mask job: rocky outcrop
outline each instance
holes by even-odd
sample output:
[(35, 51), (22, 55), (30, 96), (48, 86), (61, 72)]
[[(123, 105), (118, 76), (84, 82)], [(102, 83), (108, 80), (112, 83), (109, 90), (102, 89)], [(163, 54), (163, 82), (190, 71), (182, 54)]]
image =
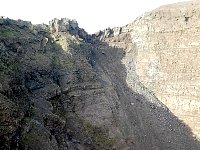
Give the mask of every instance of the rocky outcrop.
[(50, 23), (50, 31), (55, 32), (65, 32), (78, 29), (78, 22), (77, 24), (76, 20), (70, 20), (66, 18), (62, 18), (61, 20), (57, 19), (55, 19), (51, 21), (50, 21), (49, 25)]
[[(104, 31), (104, 33), (96, 35), (101, 39), (112, 46), (125, 49), (125, 55), (122, 60), (122, 61), (126, 67), (127, 76), (126, 81), (129, 87), (135, 91), (143, 95), (149, 96), (146, 91), (145, 93), (136, 81), (140, 82), (145, 86), (142, 88), (146, 88), (152, 93), (176, 115), (180, 119), (192, 129), (193, 135), (199, 138), (199, 119), (198, 80), (198, 67), (199, 29), (199, 2), (185, 2), (163, 6), (151, 12), (146, 13), (138, 18), (132, 23), (122, 27), (120, 35), (114, 36), (111, 34), (113, 33), (112, 29)], [(101, 35), (110, 35), (112, 36), (104, 36), (102, 39)]]
[[(169, 29), (164, 25), (163, 20), (173, 20), (174, 16), (166, 17), (169, 12), (165, 12), (161, 8), (145, 16), (139, 18), (133, 23), (121, 28), (107, 29), (93, 35), (89, 35), (82, 29), (78, 27), (78, 23), (74, 20), (64, 19), (55, 19), (51, 21), (49, 25), (32, 25), (26, 22), (2, 18), (0, 20), (0, 109), (1, 116), (0, 137), (0, 149), (67, 149), (89, 150), (93, 149), (98, 150), (109, 150), (113, 149), (122, 150), (158, 150), (162, 149), (167, 150), (195, 150), (200, 149), (199, 141), (194, 137), (189, 125), (179, 119), (175, 110), (160, 97), (155, 85), (161, 87), (165, 84), (168, 88), (168, 80), (159, 84), (163, 78), (160, 78), (161, 72), (159, 49), (151, 49), (152, 45), (162, 48), (167, 43), (169, 48), (172, 41), (166, 39), (168, 34), (174, 36), (178, 32), (175, 27)], [(141, 69), (149, 69), (145, 75)], [(186, 18), (186, 27), (191, 18)], [(176, 13), (177, 8), (172, 7)], [(170, 47), (175, 49), (174, 44)], [(160, 41), (155, 43), (150, 41), (156, 41)], [(156, 22), (160, 21), (158, 26)], [(164, 73), (163, 77), (167, 78)], [(147, 61), (143, 61), (146, 57)]]
[(121, 34), (122, 28), (120, 27), (116, 27), (114, 28), (110, 29), (112, 28), (108, 28), (102, 31), (100, 31), (96, 33), (95, 32), (95, 37), (96, 37), (101, 40), (105, 38), (113, 37), (118, 35)]
[[(189, 2), (185, 3), (180, 3), (172, 5), (163, 6), (151, 12), (147, 13), (136, 20), (125, 28), (131, 36), (132, 42), (135, 46), (134, 68), (139, 79), (148, 89), (155, 93), (156, 97), (164, 103), (175, 115), (186, 123), (192, 130), (195, 135), (199, 138), (200, 134), (199, 125), (200, 127), (199, 108), (199, 104), (200, 104), (198, 91), (199, 87), (199, 74), (198, 61), (199, 37), (199, 2)], [(129, 79), (130, 86), (134, 86)]]

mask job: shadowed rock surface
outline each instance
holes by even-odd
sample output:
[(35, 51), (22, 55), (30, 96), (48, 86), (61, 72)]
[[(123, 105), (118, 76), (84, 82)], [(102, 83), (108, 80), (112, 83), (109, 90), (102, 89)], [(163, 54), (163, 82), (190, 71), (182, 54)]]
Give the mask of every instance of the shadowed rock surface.
[[(149, 31), (144, 31), (133, 23), (124, 27), (111, 29), (110, 28), (93, 35), (88, 35), (84, 30), (79, 28), (78, 24), (75, 20), (63, 19), (55, 19), (51, 21), (49, 25), (33, 25), (27, 22), (1, 18), (0, 21), (0, 120), (0, 149), (51, 150), (119, 150), (196, 150), (200, 149), (199, 142), (193, 134), (189, 126), (174, 115), (161, 100), (157, 98), (157, 93), (146, 85), (141, 78), (140, 73), (138, 73), (138, 57), (140, 54), (138, 44), (133, 41), (134, 37), (140, 37), (141, 31), (148, 35)], [(152, 18), (147, 21), (150, 22), (155, 19)]]

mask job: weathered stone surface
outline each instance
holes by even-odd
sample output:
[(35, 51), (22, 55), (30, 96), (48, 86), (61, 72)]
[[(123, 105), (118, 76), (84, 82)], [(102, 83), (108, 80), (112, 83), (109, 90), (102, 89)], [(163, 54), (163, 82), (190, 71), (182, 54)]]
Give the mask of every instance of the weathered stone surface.
[(50, 31), (53, 32), (66, 32), (72, 30), (78, 29), (78, 24), (76, 20), (72, 20), (65, 18), (60, 19), (62, 20), (56, 19), (55, 19), (49, 22), (50, 26)]
[(152, 90), (159, 99), (170, 108), (170, 110), (188, 125), (190, 126), (194, 134), (200, 137), (200, 132), (199, 128), (200, 124), (199, 109), (200, 104), (198, 91), (199, 87), (199, 57), (198, 59), (199, 52), (198, 50), (200, 45), (199, 40), (200, 29), (199, 22), (199, 11), (200, 2), (189, 2), (173, 5), (163, 6), (145, 15), (138, 19), (131, 25), (130, 33), (132, 36), (132, 41), (136, 46), (136, 51), (135, 64), (136, 64), (135, 68), (140, 80), (148, 89)]
[[(48, 25), (38, 25), (29, 27), (20, 22), (4, 18), (5, 23), (0, 24), (0, 86), (0, 104), (1, 124), (6, 125), (1, 127), (0, 134), (1, 149), (10, 149), (14, 147), (20, 149), (47, 149), (108, 150), (115, 149), (120, 150), (124, 149), (145, 150), (196, 150), (200, 149), (199, 141), (193, 135), (194, 128), (190, 125), (196, 122), (191, 119), (196, 119), (193, 111), (198, 107), (196, 102), (190, 96), (195, 93), (198, 99), (197, 79), (198, 73), (195, 68), (198, 64), (198, 36), (197, 19), (190, 25), (191, 17), (197, 15), (194, 10), (198, 5), (190, 5), (190, 3), (185, 3), (160, 8), (139, 18), (133, 23), (121, 28), (107, 29), (94, 35), (88, 35), (84, 30), (79, 28), (76, 21), (67, 19), (55, 19)], [(193, 15), (185, 13), (180, 20), (182, 12), (187, 12), (191, 7)], [(175, 116), (172, 112), (181, 118), (187, 116), (184, 122)], [(166, 95), (169, 100), (165, 102), (162, 98)], [(189, 71), (193, 72), (196, 76), (191, 77)], [(191, 124), (186, 122), (189, 117)], [(192, 111), (192, 117), (187, 115)], [(187, 57), (188, 63), (182, 56)], [(190, 89), (194, 85), (194, 90)], [(199, 127), (198, 122), (195, 127)], [(192, 36), (188, 37), (191, 32)]]
[[(149, 90), (153, 92), (157, 98), (169, 108), (175, 115), (186, 123), (191, 129), (195, 136), (200, 137), (200, 132), (199, 128), (200, 124), (199, 109), (200, 104), (199, 97), (199, 52), (199, 27), (199, 8), (200, 4), (197, 0), (193, 2), (186, 2), (163, 6), (151, 12), (146, 13), (138, 18), (132, 23), (122, 28), (121, 35), (109, 38), (105, 36), (105, 41), (110, 45), (126, 49), (123, 61), (126, 67), (127, 72), (127, 76), (126, 80), (129, 86), (132, 89), (143, 95), (149, 95), (143, 92), (140, 86), (134, 81), (138, 80)], [(131, 42), (124, 38), (124, 34), (127, 36), (131, 36)]]

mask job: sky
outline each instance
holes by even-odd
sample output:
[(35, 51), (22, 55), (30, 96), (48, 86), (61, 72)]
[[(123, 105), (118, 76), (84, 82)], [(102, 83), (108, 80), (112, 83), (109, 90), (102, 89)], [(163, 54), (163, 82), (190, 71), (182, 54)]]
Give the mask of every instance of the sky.
[(114, 27), (123, 26), (134, 21), (135, 18), (141, 15), (145, 12), (150, 11), (162, 5), (179, 2), (184, 0), (1, 0), (0, 5), (1, 3), (0, 16), (4, 16), (13, 19), (20, 19), (30, 21), (34, 24), (44, 23), (48, 24), (48, 22), (54, 18), (64, 18), (75, 19), (79, 22), (79, 27), (83, 28), (89, 33), (94, 33), (100, 30), (102, 30), (108, 27)]

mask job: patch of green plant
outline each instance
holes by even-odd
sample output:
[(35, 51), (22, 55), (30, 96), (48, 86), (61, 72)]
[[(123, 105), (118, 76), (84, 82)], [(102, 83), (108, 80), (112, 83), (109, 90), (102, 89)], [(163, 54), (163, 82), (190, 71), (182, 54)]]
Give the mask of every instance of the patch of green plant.
[(46, 68), (50, 67), (51, 63), (51, 59), (52, 55), (51, 53), (38, 53), (40, 52), (36, 53), (35, 55), (30, 56), (30, 60), (33, 61), (31, 63), (36, 66), (41, 67), (46, 67)]
[(60, 68), (61, 66), (60, 60), (58, 56), (54, 55), (53, 55), (51, 59), (52, 60), (51, 63), (54, 68)]
[(61, 58), (59, 56), (55, 55), (53, 55), (51, 61), (52, 59), (52, 65), (54, 68), (67, 69), (68, 70), (73, 69), (75, 64), (74, 64), (73, 60), (66, 56), (67, 57)]
[(34, 106), (30, 104), (29, 104), (28, 108), (27, 108), (23, 118), (21, 121), (21, 125), (23, 126), (23, 125), (27, 126), (25, 125), (30, 124), (33, 119), (34, 115), (35, 117)]
[(76, 53), (81, 54), (84, 56), (85, 56), (86, 59), (89, 60), (91, 56), (90, 57), (92, 47), (91, 44), (87, 43), (82, 41), (83, 42), (78, 43), (80, 44), (74, 44), (70, 46), (74, 49), (74, 50)]
[(30, 149), (41, 150), (48, 149), (50, 146), (50, 142), (49, 137), (45, 131), (43, 130), (38, 129), (34, 127), (29, 131), (30, 132), (24, 134), (21, 140), (20, 144), (23, 150), (25, 148)]
[(61, 98), (58, 96), (51, 98), (48, 100), (52, 105), (53, 107), (53, 113), (57, 115), (65, 120), (66, 118), (66, 112), (62, 106), (61, 108)]
[(85, 130), (89, 136), (93, 138), (95, 143), (96, 149), (103, 149), (107, 150), (112, 149), (113, 146), (116, 141), (115, 140), (115, 139), (109, 137), (109, 136), (105, 131), (104, 132), (102, 128), (98, 127), (95, 126), (88, 122), (89, 121), (82, 120), (82, 123)]
[(1, 26), (0, 29), (0, 36), (5, 37), (13, 37), (17, 36), (18, 33), (17, 32), (12, 30), (11, 28), (3, 26)]
[(62, 68), (67, 69), (73, 69), (74, 68), (74, 64), (72, 60), (68, 58), (67, 58), (63, 60), (62, 59), (61, 64)]
[(2, 72), (8, 71), (12, 71), (17, 70), (19, 66), (19, 62), (17, 61), (12, 60), (8, 59), (0, 59), (0, 71), (4, 71)]
[(75, 49), (75, 50), (80, 48), (80, 43), (70, 43), (70, 47), (74, 49)]

